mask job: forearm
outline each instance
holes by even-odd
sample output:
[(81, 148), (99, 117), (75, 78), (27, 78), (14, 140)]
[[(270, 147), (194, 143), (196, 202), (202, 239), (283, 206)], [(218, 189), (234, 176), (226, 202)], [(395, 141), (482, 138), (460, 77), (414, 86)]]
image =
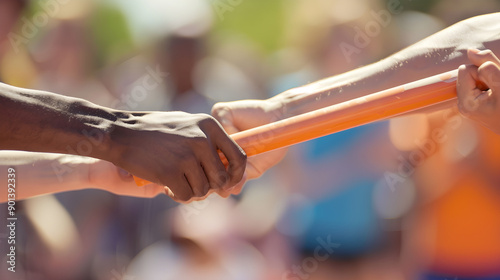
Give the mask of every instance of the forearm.
[(87, 101), (46, 92), (17, 88), (0, 83), (0, 138), (0, 150), (15, 150), (72, 154), (81, 155), (110, 160), (112, 144), (110, 146), (110, 132), (122, 113), (96, 105)]
[(288, 91), (270, 99), (280, 104), (282, 114), (286, 117), (303, 113), (386, 89), (447, 71), (456, 69), (462, 64), (469, 63), (466, 54), (468, 48), (488, 48), (494, 51), (500, 51), (500, 13), (496, 13), (473, 18), (460, 22), (417, 43), (387, 58), (373, 64), (359, 68), (349, 72), (329, 78)]
[(89, 167), (98, 160), (91, 158), (82, 157), (70, 155), (37, 153), (12, 151), (0, 151), (0, 203), (7, 201), (7, 195), (8, 169), (13, 167), (14, 171), (15, 181), (15, 196), (17, 201), (39, 195), (48, 194), (92, 188), (98, 188), (91, 184), (89, 178)]

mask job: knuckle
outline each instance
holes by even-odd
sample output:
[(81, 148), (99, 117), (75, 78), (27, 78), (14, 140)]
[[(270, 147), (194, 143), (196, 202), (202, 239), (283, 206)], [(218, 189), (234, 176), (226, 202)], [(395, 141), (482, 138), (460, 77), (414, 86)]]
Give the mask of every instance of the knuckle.
[(247, 158), (248, 158), (246, 153), (243, 151), (241, 151), (238, 156), (240, 161), (243, 163), (241, 164), (245, 164), (247, 160)]
[(231, 169), (231, 181), (232, 183), (236, 183), (240, 181), (242, 178), (243, 177), (246, 165), (242, 164), (233, 164), (230, 169)]
[(189, 199), (198, 199), (204, 197), (204, 194), (200, 192), (195, 192), (195, 194)]
[(463, 65), (465, 66), (463, 71), (465, 73), (472, 73), (477, 72), (478, 68), (477, 66), (472, 64), (467, 64), (469, 65)]
[(205, 196), (208, 192), (209, 190), (210, 189), (208, 184), (206, 183), (204, 183), (194, 188), (194, 192), (192, 196), (194, 198), (201, 198)]
[(496, 70), (498, 69), (496, 64), (495, 63), (491, 61), (486, 61), (488, 62), (483, 63), (479, 69), (480, 72), (492, 73), (497, 71)]
[(229, 110), (229, 108), (227, 104), (223, 102), (218, 102), (220, 103), (216, 103), (212, 108), (211, 113), (213, 116), (220, 116), (224, 113)]
[(210, 184), (211, 184), (211, 188), (215, 189), (219, 189), (223, 187), (225, 183), (221, 183), (223, 182), (219, 179), (221, 178), (216, 177), (216, 179), (212, 180)]
[(219, 170), (219, 171), (212, 173), (212, 182), (213, 188), (218, 189), (225, 185), (227, 182), (229, 178), (229, 174), (224, 170)]
[(463, 78), (470, 74), (474, 72), (477, 67), (473, 65), (461, 65), (458, 69), (458, 77), (457, 77), (459, 81)]
[(474, 114), (478, 107), (478, 104), (475, 102), (471, 100), (467, 100), (459, 102), (458, 107), (460, 113), (464, 116), (468, 118), (472, 118)]
[(201, 193), (199, 194), (201, 195), (197, 196), (201, 198), (204, 197), (208, 194), (209, 194), (211, 188), (209, 183), (207, 182), (203, 184)]
[(182, 192), (180, 193), (174, 193), (177, 201), (180, 202), (185, 203), (189, 201), (192, 197), (192, 195), (186, 192)]
[(174, 196), (173, 199), (178, 202), (181, 203), (185, 203), (189, 201), (189, 199), (181, 195), (175, 194), (174, 192)]
[(203, 196), (205, 196), (210, 192), (211, 188), (210, 184), (209, 184), (208, 180), (203, 184), (202, 195)]
[(237, 154), (236, 154), (235, 158), (236, 159), (231, 162), (230, 163), (231, 166), (238, 169), (238, 168), (242, 168), (246, 166), (247, 158), (247, 154), (243, 151), (240, 149), (239, 149)]
[(203, 126), (210, 127), (214, 127), (212, 126), (217, 125), (217, 120), (213, 117), (209, 115), (205, 114), (198, 114), (199, 119), (198, 123), (200, 127)]
[(213, 117), (207, 114), (201, 113), (197, 114), (197, 116), (201, 119), (199, 120), (206, 121), (210, 122), (210, 121), (214, 122), (216, 120)]
[(245, 169), (245, 168), (243, 165), (242, 167), (237, 169), (235, 173), (234, 175), (233, 173), (234, 180), (236, 180), (235, 183), (239, 182), (243, 177)]
[(234, 118), (233, 117), (233, 107), (229, 104), (231, 103), (217, 103), (212, 109), (211, 115), (212, 114), (218, 121), (225, 122), (232, 122)]

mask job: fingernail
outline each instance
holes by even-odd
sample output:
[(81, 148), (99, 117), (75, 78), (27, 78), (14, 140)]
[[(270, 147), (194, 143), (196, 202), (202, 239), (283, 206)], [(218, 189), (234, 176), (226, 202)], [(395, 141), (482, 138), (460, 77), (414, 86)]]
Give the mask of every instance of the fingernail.
[(488, 49), (484, 50), (481, 50), (476, 53), (480, 55), (486, 54), (491, 51)]
[(221, 186), (224, 186), (228, 181), (228, 177), (223, 175), (220, 175), (219, 178)]
[(175, 196), (173, 192), (167, 187), (164, 187), (164, 190), (166, 194), (170, 197), (174, 198)]

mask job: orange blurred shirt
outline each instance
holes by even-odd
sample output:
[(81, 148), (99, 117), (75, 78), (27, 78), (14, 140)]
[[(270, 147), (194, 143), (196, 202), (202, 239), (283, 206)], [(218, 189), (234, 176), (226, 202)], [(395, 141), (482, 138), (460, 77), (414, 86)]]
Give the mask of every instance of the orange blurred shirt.
[[(452, 163), (440, 150), (436, 153), (423, 173), (417, 175), (417, 183), (420, 181), (418, 177), (424, 176), (425, 188), (440, 188), (446, 185), (445, 190), (429, 202), (423, 205), (417, 219), (413, 238), (416, 242), (419, 254), (426, 264), (426, 269), (434, 272), (451, 275), (473, 276), (492, 275), (500, 275), (500, 136), (482, 127), (469, 125), (477, 137), (477, 144), (474, 151), (459, 162)], [(450, 145), (460, 140), (463, 134), (451, 135), (450, 140), (442, 145)], [(470, 121), (463, 120), (466, 124)]]

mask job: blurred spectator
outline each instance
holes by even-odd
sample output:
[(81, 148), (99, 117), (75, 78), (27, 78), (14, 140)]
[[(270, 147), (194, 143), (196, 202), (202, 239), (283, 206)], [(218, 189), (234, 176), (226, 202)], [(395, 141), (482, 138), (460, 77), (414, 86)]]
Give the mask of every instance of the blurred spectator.
[(18, 0), (2, 0), (0, 3), (0, 82), (4, 81), (4, 77), (7, 71), (5, 64), (6, 55), (9, 53), (11, 55), (11, 50), (12, 46), (9, 34), (14, 30), (14, 28), (26, 5), (26, 1)]
[[(346, 131), (295, 147), (282, 164), (258, 180), (249, 183), (242, 196), (225, 200), (209, 198), (208, 202), (178, 207), (164, 196), (153, 199), (118, 198), (110, 194), (94, 191), (81, 192), (77, 197), (63, 194), (20, 202), (24, 222), (19, 230), (20, 278), (33, 279), (279, 279), (295, 265), (300, 267), (314, 256), (319, 237), (328, 237), (337, 245), (327, 259), (308, 272), (309, 279), (454, 279), (499, 276), (499, 169), (498, 137), (450, 113), (438, 112), (431, 115), (415, 115)], [(100, 104), (132, 110), (180, 110), (190, 112), (209, 112), (213, 102), (265, 97), (328, 76), (338, 74), (375, 61), (459, 20), (500, 9), (497, 1), (402, 1), (403, 12), (391, 15), (390, 22), (355, 55), (347, 57), (340, 47), (341, 42), (352, 43), (356, 34), (374, 20), (373, 13), (386, 9), (388, 1), (371, 0), (335, 1), (308, 0), (294, 1), (244, 1), (220, 14), (220, 3), (194, 0), (143, 1), (85, 2), (66, 7), (17, 53), (6, 35), (20, 28), (18, 20), (28, 2), (37, 11), (38, 1), (0, 0), (0, 80), (20, 86), (31, 86), (85, 98)], [(414, 139), (426, 140), (430, 131), (442, 128), (448, 137), (446, 145), (439, 146), (415, 168), (414, 174), (392, 189), (385, 182), (385, 173), (397, 170), (411, 154), (420, 149)], [(144, 95), (137, 95), (144, 77), (157, 67), (167, 76)], [(129, 38), (127, 23), (134, 38)]]
[(164, 110), (171, 111), (183, 111), (191, 113), (209, 113), (213, 104), (195, 88), (194, 81), (195, 70), (199, 63), (206, 55), (205, 45), (203, 37), (186, 37), (177, 35), (173, 35), (160, 42), (158, 46), (158, 59), (161, 69), (168, 73), (171, 84), (170, 105)]
[(96, 69), (93, 64), (96, 58), (96, 51), (89, 30), (86, 28), (85, 19), (74, 19), (70, 20), (55, 21), (40, 40), (35, 51), (33, 56), (39, 69), (38, 78), (33, 87), (40, 89), (86, 99), (97, 104), (105, 106), (111, 106), (113, 98), (107, 90), (95, 77), (95, 73)]

